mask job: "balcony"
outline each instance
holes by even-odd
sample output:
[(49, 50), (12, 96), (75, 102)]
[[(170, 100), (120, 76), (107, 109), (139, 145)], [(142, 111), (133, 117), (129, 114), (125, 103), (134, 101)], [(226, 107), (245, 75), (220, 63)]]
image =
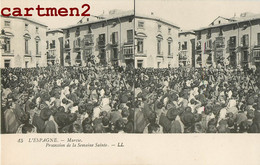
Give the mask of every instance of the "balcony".
[(216, 37), (215, 44), (215, 48), (217, 49), (221, 49), (225, 48), (225, 44), (224, 41), (225, 43), (225, 38), (223, 37)]
[(253, 56), (254, 62), (260, 62), (260, 48), (258, 49), (254, 49), (253, 52)]
[(25, 52), (24, 56), (27, 57), (32, 57), (32, 55), (31, 51), (27, 51), (29, 52)]
[(70, 49), (70, 44), (65, 44), (64, 49), (66, 50), (70, 50), (71, 48)]
[(86, 34), (88, 35), (84, 35), (84, 46), (88, 47), (89, 46), (93, 46), (94, 45), (93, 38), (93, 34)]
[(36, 57), (41, 57), (41, 52), (38, 52), (36, 55)]
[(123, 54), (125, 59), (133, 59), (133, 57), (134, 51), (133, 46), (124, 46), (123, 49)]
[(196, 47), (196, 51), (201, 51), (201, 45), (197, 45)]
[(236, 44), (232, 43), (229, 44), (229, 49), (232, 50), (236, 49)]
[(3, 50), (1, 54), (3, 56), (14, 56), (14, 50), (12, 50), (6, 51), (8, 50)]
[(163, 52), (161, 51), (162, 52), (157, 52), (157, 57), (162, 58), (163, 56)]
[(210, 46), (206, 46), (205, 49), (205, 51), (212, 51), (212, 47)]
[(135, 53), (135, 57), (147, 57), (147, 50), (146, 50), (142, 52), (137, 52)]
[(113, 47), (117, 47), (118, 45), (118, 41), (112, 41), (111, 46)]
[(129, 38), (128, 37), (127, 42), (124, 43), (124, 45), (133, 45), (133, 39)]
[(169, 58), (173, 58), (173, 53), (170, 53), (170, 55), (169, 53), (167, 57)]
[(105, 47), (106, 46), (106, 42), (101, 40), (102, 41), (98, 41), (98, 46), (101, 47)]

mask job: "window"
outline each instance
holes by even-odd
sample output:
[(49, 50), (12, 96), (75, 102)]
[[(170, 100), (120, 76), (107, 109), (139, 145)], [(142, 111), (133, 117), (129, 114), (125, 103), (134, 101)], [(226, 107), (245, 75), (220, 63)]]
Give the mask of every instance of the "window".
[(241, 42), (243, 46), (244, 47), (248, 47), (249, 45), (249, 36), (247, 33), (246, 35), (242, 35), (244, 36), (240, 39), (243, 40)]
[(92, 54), (92, 49), (86, 49), (85, 51), (85, 55), (86, 57), (90, 57)]
[(181, 50), (181, 42), (178, 42), (178, 50)]
[(28, 30), (28, 26), (30, 25), (26, 24), (25, 25), (25, 30)]
[(80, 48), (81, 46), (81, 40), (79, 36), (78, 38), (76, 38), (73, 42), (74, 48)]
[(36, 41), (36, 53), (38, 56), (39, 52), (39, 41)]
[(221, 21), (219, 19), (218, 23), (221, 24)]
[(200, 40), (201, 38), (201, 32), (198, 32), (197, 36), (197, 40)]
[(223, 28), (221, 26), (219, 30), (220, 30), (219, 36), (223, 36)]
[(183, 45), (182, 43), (182, 50), (187, 50), (187, 41), (185, 41)]
[(55, 47), (55, 40), (52, 40), (51, 44), (50, 42), (50, 49), (56, 48)]
[(118, 59), (118, 49), (117, 48), (113, 48), (112, 51), (113, 51), (112, 54), (113, 52), (113, 57), (114, 59)]
[(10, 53), (10, 38), (5, 38), (4, 40), (5, 44), (4, 51), (6, 53)]
[(4, 21), (4, 26), (6, 27), (10, 27), (11, 26), (11, 22), (9, 21)]
[(171, 56), (171, 49), (172, 45), (171, 47), (172, 43), (173, 42), (168, 42), (168, 55)]
[(46, 41), (46, 49), (49, 49), (49, 41)]
[(231, 38), (230, 36), (229, 44), (230, 49), (231, 48), (235, 48), (236, 46), (236, 36), (232, 36)]
[(81, 62), (81, 52), (78, 52), (76, 57), (75, 62), (79, 64), (80, 66)]
[(4, 64), (5, 68), (9, 68), (10, 66), (11, 60), (4, 60)]
[(40, 28), (36, 27), (36, 33), (39, 33), (39, 29)]
[(243, 60), (244, 62), (248, 62), (248, 51), (244, 51), (243, 53), (244, 55)]
[(157, 54), (161, 54), (161, 40), (157, 40)]
[(99, 42), (98, 40), (99, 45), (105, 45), (105, 34), (100, 34), (99, 37)]
[(66, 37), (70, 37), (70, 31), (68, 29), (66, 32)]
[(25, 68), (28, 68), (28, 61), (25, 61)]
[(207, 40), (205, 43), (205, 49), (211, 49), (212, 47), (212, 40)]
[(65, 42), (65, 48), (70, 48), (70, 40), (68, 38)]
[(133, 30), (127, 30), (127, 43), (132, 43), (133, 41)]
[(143, 39), (138, 39), (137, 44), (137, 52), (139, 53), (143, 53)]
[(207, 38), (211, 38), (211, 29), (208, 29), (207, 36)]
[(28, 47), (28, 39), (25, 39), (25, 54), (29, 54)]
[(161, 62), (157, 62), (157, 67), (160, 68), (160, 66)]
[(168, 34), (171, 34), (171, 28), (168, 28)]
[(161, 26), (162, 25), (158, 24), (158, 32), (161, 32)]
[(137, 60), (137, 66), (138, 68), (142, 68), (143, 66), (143, 60)]
[(118, 42), (118, 32), (113, 32), (112, 35), (112, 44), (117, 44)]
[(144, 22), (142, 21), (138, 21), (138, 28), (139, 28), (143, 29), (144, 27)]
[(258, 33), (257, 36), (257, 45), (260, 45), (260, 33)]
[(78, 27), (77, 26), (75, 35), (78, 36), (80, 35), (80, 28)]

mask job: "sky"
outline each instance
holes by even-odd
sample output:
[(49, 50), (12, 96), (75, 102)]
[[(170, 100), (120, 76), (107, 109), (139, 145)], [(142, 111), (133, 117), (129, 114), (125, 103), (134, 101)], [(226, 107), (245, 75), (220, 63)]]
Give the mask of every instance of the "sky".
[(153, 0), (137, 0), (135, 5), (137, 13), (148, 14), (154, 13), (154, 15), (163, 18), (172, 22), (176, 24), (181, 27), (181, 29), (187, 30), (198, 29), (198, 28), (208, 26), (213, 20), (219, 16), (230, 18), (236, 14), (236, 16), (240, 16), (241, 13), (246, 12), (260, 13), (260, 0), (251, 1), (247, 0), (238, 0), (240, 1), (232, 0), (221, 1), (211, 0)]
[[(237, 17), (243, 12), (247, 12), (260, 13), (260, 0), (226, 0), (224, 1), (210, 0), (145, 0), (135, 0), (135, 9), (137, 13), (149, 15), (152, 11), (156, 17), (157, 16), (170, 21), (178, 25), (181, 29), (188, 30), (196, 29), (202, 27), (208, 26), (213, 20), (219, 16), (221, 16), (229, 18), (234, 16), (235, 13)], [(103, 11), (108, 14), (108, 11), (113, 9), (130, 10), (134, 10), (134, 0), (22, 0), (1, 0), (1, 8), (6, 7), (18, 7), (22, 8), (27, 7), (32, 7), (36, 8), (38, 4), (44, 7), (54, 7), (58, 8), (63, 7), (69, 8), (70, 7), (78, 7), (82, 11), (81, 6), (86, 3), (90, 5), (89, 13), (93, 15), (98, 15), (103, 13)], [(82, 18), (80, 17), (39, 17), (33, 12), (33, 19), (38, 21), (47, 25), (51, 28), (57, 28), (75, 24)]]

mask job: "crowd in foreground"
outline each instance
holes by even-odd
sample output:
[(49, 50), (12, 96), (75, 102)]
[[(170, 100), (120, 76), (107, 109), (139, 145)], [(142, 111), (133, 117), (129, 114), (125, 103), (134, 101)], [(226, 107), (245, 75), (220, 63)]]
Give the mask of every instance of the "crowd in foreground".
[(230, 69), (222, 67), (214, 68), (166, 68), (162, 69), (142, 68), (137, 69), (116, 67), (104, 67), (92, 65), (86, 67), (69, 67), (53, 66), (49, 67), (24, 69), (18, 68), (1, 69), (1, 99), (2, 133), (260, 133), (260, 71), (255, 69)]
[(134, 133), (134, 124), (133, 91), (133, 69), (106, 67), (91, 65), (88, 67), (66, 67), (54, 66), (42, 68), (32, 68), (28, 69), (14, 68), (1, 69), (1, 99), (2, 133)]
[(135, 70), (135, 103), (136, 107), (135, 112), (135, 132), (138, 133), (260, 133), (260, 71), (255, 69), (229, 69), (225, 67), (217, 67), (219, 68), (189, 69), (185, 68), (171, 69), (158, 69), (144, 68)]

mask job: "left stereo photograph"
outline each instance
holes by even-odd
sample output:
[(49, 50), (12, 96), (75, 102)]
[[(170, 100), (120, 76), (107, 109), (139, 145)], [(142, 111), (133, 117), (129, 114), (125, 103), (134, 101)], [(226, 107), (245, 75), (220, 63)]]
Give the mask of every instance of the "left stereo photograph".
[[(54, 1), (49, 0), (41, 1), (30, 0), (25, 2), (18, 2), (14, 0), (3, 0), (2, 4), (6, 9), (1, 8), (1, 33), (0, 37), (1, 49), (1, 134), (53, 133), (134, 133), (134, 51), (134, 0), (114, 1), (108, 1), (98, 0), (85, 2), (76, 0), (64, 1), (60, 0)], [(29, 11), (24, 8), (30, 9), (30, 16), (23, 16)], [(44, 10), (36, 10), (39, 5)], [(88, 14), (83, 17), (81, 13)]]

